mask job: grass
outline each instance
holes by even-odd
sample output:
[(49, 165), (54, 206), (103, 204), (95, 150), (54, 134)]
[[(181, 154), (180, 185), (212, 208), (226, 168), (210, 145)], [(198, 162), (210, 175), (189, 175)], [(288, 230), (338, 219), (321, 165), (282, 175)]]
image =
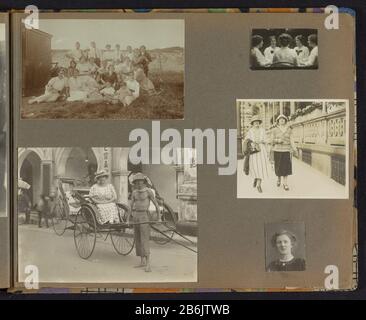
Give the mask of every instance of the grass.
[(159, 95), (153, 96), (142, 95), (130, 105), (126, 107), (119, 105), (113, 105), (108, 103), (94, 104), (90, 104), (82, 102), (69, 102), (63, 101), (48, 103), (44, 103), (29, 105), (28, 103), (29, 97), (23, 97), (23, 102), (21, 108), (21, 118), (24, 119), (184, 119), (184, 84), (183, 73), (171, 72), (165, 72), (160, 78), (158, 74), (151, 73), (149, 76), (158, 90), (162, 90)]

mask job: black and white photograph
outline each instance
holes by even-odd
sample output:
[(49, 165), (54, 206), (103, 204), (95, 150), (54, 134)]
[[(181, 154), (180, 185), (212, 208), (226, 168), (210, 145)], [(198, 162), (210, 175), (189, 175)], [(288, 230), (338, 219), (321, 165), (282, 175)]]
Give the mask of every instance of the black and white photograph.
[(39, 19), (39, 29), (27, 29), (23, 27), (22, 50), (22, 92), (21, 119), (184, 119), (184, 19)]
[(266, 247), (266, 272), (282, 272), (301, 271), (305, 271), (306, 267), (306, 248), (305, 225), (303, 222), (281, 222), (277, 223), (269, 223), (265, 225)]
[(317, 29), (252, 29), (251, 40), (250, 65), (252, 70), (288, 69), (318, 69), (318, 34)]
[(76, 147), (36, 148), (18, 148), (18, 266), (19, 283), (25, 280), (26, 275), (24, 271), (27, 265), (38, 266), (40, 282), (65, 283), (110, 283), (197, 282), (197, 178), (195, 154), (194, 149), (175, 149), (176, 156), (186, 160), (175, 165), (155, 164), (132, 164), (129, 157), (130, 148)]
[(7, 132), (6, 115), (6, 87), (7, 71), (5, 66), (6, 54), (5, 29), (5, 24), (0, 22), (0, 217), (4, 217), (7, 216), (7, 173), (6, 175), (7, 169), (6, 161), (7, 153), (7, 137), (6, 130)]
[(237, 198), (288, 198), (337, 199), (348, 199), (349, 195), (348, 171), (349, 119), (348, 100), (246, 100), (238, 99), (236, 104), (238, 136)]

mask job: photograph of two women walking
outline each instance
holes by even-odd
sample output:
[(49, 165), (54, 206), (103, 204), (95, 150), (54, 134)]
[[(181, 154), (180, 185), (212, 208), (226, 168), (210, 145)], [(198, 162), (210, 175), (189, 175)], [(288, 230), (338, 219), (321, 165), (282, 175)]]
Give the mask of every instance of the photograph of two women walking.
[(237, 100), (238, 149), (237, 198), (324, 198), (337, 199), (348, 198), (347, 172), (348, 154), (347, 135), (348, 121), (347, 100)]

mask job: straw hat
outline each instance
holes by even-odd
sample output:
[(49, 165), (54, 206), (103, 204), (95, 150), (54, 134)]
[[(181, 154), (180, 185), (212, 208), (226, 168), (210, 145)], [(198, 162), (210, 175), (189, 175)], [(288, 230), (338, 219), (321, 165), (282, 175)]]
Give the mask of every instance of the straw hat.
[(132, 183), (133, 183), (139, 180), (143, 180), (143, 181), (147, 182), (147, 179), (145, 175), (141, 173), (136, 173), (132, 178)]
[(95, 179), (98, 179), (102, 177), (107, 177), (110, 175), (104, 170), (100, 171), (95, 174)]
[(261, 124), (262, 122), (261, 118), (257, 115), (253, 116), (250, 122), (251, 125), (254, 123), (252, 122), (259, 121)]
[(283, 114), (281, 114), (276, 118), (276, 122), (278, 122), (279, 119), (282, 118), (286, 120), (286, 122), (288, 122), (288, 118)]

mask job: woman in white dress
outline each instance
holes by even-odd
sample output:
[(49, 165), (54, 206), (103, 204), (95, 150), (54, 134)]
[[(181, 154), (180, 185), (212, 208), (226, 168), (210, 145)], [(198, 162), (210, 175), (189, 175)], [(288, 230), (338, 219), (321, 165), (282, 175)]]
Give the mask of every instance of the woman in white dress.
[(83, 90), (83, 84), (81, 79), (79, 76), (79, 70), (77, 69), (71, 69), (70, 67), (69, 72), (68, 86), (69, 88), (69, 95), (67, 99), (68, 102), (81, 101), (83, 101), (86, 97), (87, 93)]
[(265, 67), (269, 67), (271, 63), (271, 62), (266, 59), (261, 50), (263, 46), (263, 37), (259, 35), (256, 35), (252, 36), (252, 45), (250, 57), (251, 62), (251, 66), (254, 68)]
[(95, 178), (97, 182), (92, 186), (90, 190), (89, 195), (96, 204), (99, 211), (99, 215), (97, 215), (97, 219), (100, 224), (104, 224), (108, 223), (112, 224), (121, 222), (119, 220), (118, 208), (116, 204), (117, 197), (116, 192), (112, 184), (108, 183), (108, 173), (104, 171), (99, 171), (101, 172), (96, 173)]
[(294, 49), (295, 53), (296, 51), (297, 59), (297, 64), (300, 65), (306, 61), (309, 55), (309, 50), (305, 45), (305, 37), (302, 35), (297, 35), (295, 38), (296, 46)]
[(273, 64), (277, 66), (278, 67), (296, 67), (297, 65), (297, 59), (296, 52), (292, 49), (289, 47), (293, 39), (289, 34), (285, 33), (282, 33), (278, 38), (279, 43), (280, 47), (274, 54), (273, 59)]
[(65, 71), (62, 67), (58, 72), (58, 76), (50, 79), (45, 88), (45, 92), (43, 95), (36, 97), (32, 97), (28, 102), (29, 104), (47, 102), (54, 102), (61, 97), (62, 94), (68, 85), (68, 80), (66, 76), (65, 78)]
[(247, 133), (245, 140), (245, 144), (250, 140), (252, 150), (256, 151), (255, 153), (251, 153), (249, 157), (249, 172), (250, 176), (254, 178), (253, 187), (257, 188), (258, 192), (263, 193), (261, 185), (263, 180), (268, 179), (270, 171), (270, 167), (269, 160), (266, 148), (266, 134), (265, 129), (261, 126), (262, 120), (257, 116), (253, 116), (251, 120), (251, 124), (252, 126)]

